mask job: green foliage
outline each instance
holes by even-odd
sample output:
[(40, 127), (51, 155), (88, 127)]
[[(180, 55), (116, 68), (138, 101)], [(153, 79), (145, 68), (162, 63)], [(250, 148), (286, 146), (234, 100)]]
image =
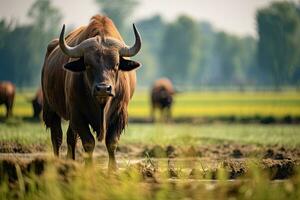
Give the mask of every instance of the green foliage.
[(241, 38), (231, 35), (229, 35), (223, 32), (218, 32), (220, 33), (216, 33), (212, 53), (213, 55), (211, 59), (214, 59), (210, 63), (210, 67), (209, 76), (211, 80), (207, 80), (212, 84), (217, 85), (225, 84), (226, 85), (238, 85), (242, 87), (247, 82), (249, 85), (249, 69), (253, 67), (255, 51), (256, 51), (256, 42), (254, 38), (250, 37)]
[[(222, 86), (226, 87), (237, 86), (240, 90), (244, 90), (246, 86), (271, 86), (271, 82), (276, 87), (287, 85), (300, 85), (300, 42), (298, 38), (300, 31), (300, 12), (296, 3), (288, 2), (276, 2), (267, 7), (257, 11), (257, 26), (259, 41), (252, 37), (239, 37), (223, 32), (216, 31), (212, 25), (206, 22), (198, 22), (191, 18), (184, 15), (178, 17), (174, 22), (166, 22), (158, 15), (140, 21), (136, 24), (141, 33), (143, 41), (142, 49), (135, 59), (142, 63), (143, 67), (138, 70), (138, 86), (143, 87), (151, 85), (159, 76), (166, 76), (175, 82), (175, 87), (197, 89), (208, 86)], [(20, 86), (36, 86), (40, 81), (40, 73), (45, 51), (49, 41), (58, 36), (62, 16), (59, 10), (51, 5), (51, 0), (36, 0), (28, 11), (29, 25), (20, 25), (0, 20), (0, 80), (9, 80)], [(133, 37), (131, 24), (128, 20), (138, 5), (137, 0), (96, 0), (101, 12), (108, 15), (114, 22), (128, 44), (132, 43)]]
[(30, 52), (31, 50), (29, 46), (28, 41), (30, 37), (32, 26), (17, 27), (13, 30), (10, 30), (9, 25), (8, 27), (4, 21), (2, 24), (5, 27), (2, 27), (6, 33), (3, 37), (2, 44), (0, 49), (1, 71), (0, 76), (0, 80), (10, 80), (20, 85), (28, 84), (32, 77), (33, 78), (31, 74), (31, 70), (32, 66), (30, 62)]
[(0, 53), (1, 67), (0, 80), (10, 80), (20, 86), (29, 86), (36, 85), (40, 80), (40, 74), (47, 45), (53, 38), (58, 36), (59, 30), (59, 22), (61, 19), (61, 15), (59, 10), (51, 5), (50, 0), (37, 0), (28, 11), (28, 15), (32, 22), (28, 25), (20, 25), (16, 24), (15, 27), (9, 26), (3, 19), (0, 23)]
[(99, 5), (100, 9), (100, 13), (104, 13), (105, 14), (112, 19), (115, 25), (116, 25), (120, 32), (122, 32), (124, 31), (126, 19), (133, 13), (134, 9), (138, 4), (139, 3), (135, 0), (96, 0), (96, 3)]
[(137, 55), (135, 59), (141, 62), (143, 66), (137, 71), (138, 75), (137, 77), (139, 84), (146, 85), (151, 85), (154, 80), (158, 77), (163, 66), (160, 64), (159, 59), (161, 44), (163, 35), (165, 31), (166, 25), (161, 16), (157, 15), (147, 19), (142, 20), (137, 23), (137, 27), (139, 28), (143, 40), (143, 44), (141, 52)]
[(158, 15), (142, 21), (138, 23), (143, 39), (143, 48), (141, 53), (136, 59), (140, 59), (144, 67), (139, 70), (140, 75), (138, 77), (140, 80), (139, 85), (148, 85), (154, 81), (158, 76), (166, 76), (175, 81), (176, 85), (181, 87), (186, 86), (194, 88), (198, 88), (202, 85), (229, 85), (236, 84), (242, 88), (247, 84), (254, 83), (255, 77), (252, 70), (255, 65), (256, 39), (249, 37), (239, 37), (225, 33), (216, 32), (210, 24), (203, 22), (199, 24), (188, 17), (184, 16), (178, 17), (176, 21), (171, 23), (166, 23)]
[(257, 12), (257, 20), (259, 40), (258, 45), (258, 61), (263, 81), (269, 83), (271, 82), (277, 88), (285, 84), (291, 83), (294, 73), (299, 66), (300, 40), (299, 41), (300, 27), (300, 14), (296, 5), (291, 2), (286, 1), (282, 2), (275, 2), (268, 7), (262, 9)]
[(191, 84), (190, 77), (194, 75), (194, 70), (196, 66), (197, 58), (198, 54), (197, 47), (199, 47), (199, 39), (197, 30), (197, 26), (195, 21), (189, 17), (185, 16), (180, 16), (174, 23), (168, 24), (163, 38), (162, 45), (160, 53), (160, 61), (161, 65), (162, 75), (166, 76), (170, 78), (177, 84), (184, 85)]

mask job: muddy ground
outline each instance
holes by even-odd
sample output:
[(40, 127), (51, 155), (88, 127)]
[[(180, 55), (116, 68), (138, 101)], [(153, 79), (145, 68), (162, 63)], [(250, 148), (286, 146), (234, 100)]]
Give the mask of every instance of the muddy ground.
[[(300, 163), (300, 148), (288, 148), (280, 146), (264, 146), (245, 144), (209, 144), (198, 146), (174, 146), (170, 145), (166, 146), (130, 144), (132, 145), (119, 146), (117, 150), (117, 159), (119, 168), (122, 172), (133, 168), (137, 169), (145, 180), (160, 181), (158, 177), (163, 173), (170, 179), (199, 180), (215, 180), (220, 170), (224, 171), (229, 179), (237, 179), (241, 177), (247, 177), (250, 168), (256, 167), (264, 171), (271, 180), (280, 179), (285, 179), (293, 177), (298, 170)], [(17, 180), (17, 165), (24, 174), (34, 171), (35, 174), (39, 175), (43, 174), (47, 163), (53, 163), (54, 158), (57, 169), (63, 177), (68, 176), (76, 169), (76, 165), (80, 165), (84, 163), (84, 154), (79, 143), (76, 154), (77, 157), (75, 162), (66, 159), (66, 146), (62, 146), (61, 159), (56, 159), (52, 156), (52, 152), (43, 145), (30, 145), (26, 146), (16, 143), (0, 143), (0, 182), (2, 177), (8, 177), (11, 182)], [(104, 145), (98, 144), (95, 150), (93, 162), (105, 171), (107, 170), (107, 153)]]
[[(177, 123), (175, 124), (181, 123), (198, 124), (219, 123), (236, 123), (247, 124), (251, 123), (264, 124), (300, 124), (300, 116), (295, 116), (287, 115), (282, 117), (266, 116), (255, 115), (253, 116), (239, 116), (239, 117), (232, 115), (233, 116), (227, 115), (229, 116), (215, 116), (209, 117), (211, 116), (195, 117), (175, 117), (171, 120), (168, 120), (169, 123)], [(130, 117), (129, 120), (132, 123), (140, 123), (142, 124), (153, 123), (153, 120), (149, 118), (145, 117)], [(160, 121), (159, 119), (156, 121)]]
[[(178, 124), (179, 123), (198, 124), (221, 123), (234, 123), (249, 124), (253, 123), (258, 124), (300, 124), (300, 116), (285, 115), (281, 117), (256, 115), (250, 116), (239, 116), (230, 115), (226, 116), (213, 116), (191, 117), (174, 117), (167, 121), (169, 123), (174, 123)], [(30, 117), (14, 117), (8, 120), (7, 120), (5, 116), (0, 116), (0, 123), (6, 123), (17, 124), (23, 122), (39, 123), (41, 120)], [(129, 122), (132, 123), (146, 124), (150, 124), (154, 123), (153, 119), (146, 117), (129, 117)], [(156, 123), (161, 121), (166, 122), (166, 121), (157, 118)]]

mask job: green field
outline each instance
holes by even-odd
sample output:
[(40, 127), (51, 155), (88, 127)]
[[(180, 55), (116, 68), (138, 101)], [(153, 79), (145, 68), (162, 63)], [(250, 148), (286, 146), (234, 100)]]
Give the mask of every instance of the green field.
[[(257, 163), (262, 162), (256, 158), (245, 160), (247, 168), (246, 175), (235, 180), (230, 180), (223, 162), (231, 162), (229, 157), (227, 161), (211, 158), (193, 158), (194, 162), (184, 158), (174, 159), (176, 163), (174, 169), (169, 167), (169, 161), (145, 157), (135, 164), (134, 158), (128, 159), (126, 154), (117, 153), (120, 169), (116, 175), (108, 176), (105, 161), (96, 159), (95, 164), (85, 165), (79, 160), (75, 162), (67, 161), (63, 156), (63, 159), (54, 159), (53, 157), (39, 158), (31, 163), (27, 164), (32, 154), (24, 154), (25, 162), (20, 154), (15, 157), (11, 155), (9, 161), (6, 157), (0, 159), (0, 199), (95, 199), (204, 199), (300, 199), (300, 178), (298, 170), (292, 178), (282, 181), (271, 181), (268, 172), (257, 167)], [(120, 146), (137, 148), (142, 145), (151, 147), (157, 145), (164, 147), (170, 145), (179, 148), (199, 147), (203, 146), (217, 150), (222, 151), (225, 144), (252, 145), (259, 147), (279, 147), (300, 149), (300, 125), (257, 125), (221, 124), (196, 125), (184, 124), (175, 125), (169, 124), (155, 124), (149, 125), (129, 124), (125, 132), (121, 137)], [(30, 123), (21, 121), (17, 122), (0, 124), (0, 144), (18, 144), (18, 147), (36, 149), (35, 146), (39, 145), (45, 147), (47, 155), (51, 154), (50, 134), (41, 123)], [(209, 162), (217, 162), (217, 177), (212, 180), (213, 172), (211, 168), (207, 167)], [(192, 169), (200, 170), (199, 177), (191, 178)], [(43, 169), (42, 175), (36, 175), (34, 171), (27, 172), (28, 169)], [(10, 180), (1, 178), (1, 173), (8, 174), (17, 174), (11, 175)], [(170, 169), (175, 171), (178, 177), (171, 178)], [(65, 123), (62, 128), (66, 129), (67, 125)], [(63, 147), (66, 144), (64, 135)], [(40, 152), (33, 152), (32, 156)], [(285, 160), (279, 162), (291, 162)], [(271, 172), (275, 171), (270, 167)]]
[[(248, 125), (232, 124), (207, 124), (199, 125), (181, 124), (177, 125), (173, 124), (170, 125), (166, 124), (129, 124), (121, 137), (120, 144), (135, 144), (152, 145), (157, 144), (166, 146), (167, 145), (198, 145), (210, 143), (220, 143), (229, 142), (264, 145), (283, 145), (291, 147), (300, 147), (300, 125), (266, 125), (252, 124)], [(0, 124), (0, 141), (5, 142), (14, 142), (22, 144), (45, 144), (50, 146), (50, 132), (46, 130), (42, 123), (20, 123), (18, 124)], [(66, 133), (67, 124), (64, 124), (63, 128)]]
[[(24, 92), (17, 95), (14, 111), (16, 117), (0, 122), (0, 199), (55, 199), (59, 200), (90, 199), (219, 199), (300, 199), (300, 171), (299, 167), (300, 143), (300, 124), (281, 124), (277, 123), (266, 125), (255, 123), (250, 124), (234, 123), (221, 123), (217, 121), (212, 123), (151, 123), (147, 124), (129, 123), (121, 137), (117, 154), (118, 172), (108, 175), (107, 166), (107, 153), (103, 143), (96, 142), (96, 146), (93, 163), (85, 163), (82, 148), (79, 141), (76, 161), (70, 161), (65, 158), (66, 152), (66, 133), (67, 123), (63, 123), (64, 132), (61, 159), (52, 157), (50, 134), (45, 128), (42, 122), (27, 120), (32, 113), (31, 106), (27, 99), (32, 96), (32, 92)], [(290, 92), (244, 92), (193, 92), (181, 93), (176, 96), (173, 113), (175, 117), (218, 117), (234, 116), (238, 117), (269, 116), (278, 117), (291, 116), (300, 117), (300, 95), (296, 92)], [(129, 116), (145, 118), (149, 116), (149, 105), (148, 94), (144, 92), (137, 92), (130, 104)], [(175, 149), (174, 157), (167, 156), (166, 151), (171, 147)], [(4, 114), (3, 105), (0, 109), (0, 115)], [(163, 155), (155, 154), (162, 151)], [(233, 178), (232, 174), (238, 176)]]
[[(257, 115), (264, 116), (272, 115), (271, 116), (281, 117), (286, 115), (299, 116), (300, 114), (300, 93), (292, 92), (240, 92), (187, 92), (185, 93), (180, 93), (175, 96), (175, 100), (173, 114), (175, 117), (198, 116), (251, 116)], [(143, 117), (149, 115), (149, 97), (147, 93), (137, 93), (134, 97), (129, 109), (131, 116), (136, 116)]]
[[(283, 117), (288, 115), (291, 116), (300, 116), (300, 93), (295, 91), (290, 91), (286, 92), (192, 92), (180, 93), (175, 96), (175, 100), (173, 114), (176, 117), (206, 117), (234, 116), (238, 117), (257, 116), (266, 116)], [(129, 105), (129, 117), (149, 117), (150, 112), (149, 95), (147, 92), (137, 91)], [(17, 94), (14, 112), (16, 116), (30, 116), (32, 113), (32, 109), (28, 100), (28, 99), (32, 97), (34, 93), (30, 92), (22, 92)], [(4, 115), (4, 107), (0, 105), (0, 115)]]

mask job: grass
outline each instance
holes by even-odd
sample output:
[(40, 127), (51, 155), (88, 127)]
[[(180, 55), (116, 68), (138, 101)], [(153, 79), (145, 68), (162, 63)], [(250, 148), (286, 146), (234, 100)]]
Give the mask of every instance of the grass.
[(122, 143), (157, 144), (166, 145), (170, 144), (181, 145), (199, 145), (209, 143), (220, 143), (229, 142), (242, 143), (266, 145), (285, 145), (293, 147), (296, 146), (300, 146), (300, 125), (274, 125), (272, 126), (256, 125), (222, 124), (194, 125), (185, 124), (171, 125), (158, 124), (154, 126), (152, 125), (143, 125), (133, 124), (128, 127), (128, 129), (122, 137), (121, 141)]
[[(171, 144), (184, 146), (185, 145), (199, 145), (209, 143), (220, 143), (229, 142), (255, 144), (266, 145), (283, 145), (293, 147), (300, 146), (300, 125), (263, 125), (249, 124), (245, 125), (235, 124), (205, 124), (201, 125), (179, 124), (157, 124), (153, 125), (149, 124), (145, 125), (137, 124), (129, 124), (122, 136), (120, 142), (122, 144), (154, 144), (167, 145)], [(5, 141), (16, 142), (22, 144), (35, 144), (37, 143), (50, 145), (50, 134), (41, 123), (30, 123), (24, 122), (16, 125), (8, 124), (0, 124), (0, 141), (5, 142)], [(66, 122), (63, 126), (64, 133), (66, 132), (67, 125)]]
[[(205, 179), (189, 180), (191, 179), (169, 179), (167, 173), (166, 169), (159, 169), (156, 178), (152, 177), (144, 178), (140, 169), (136, 166), (130, 166), (126, 169), (113, 176), (108, 176), (107, 171), (96, 165), (81, 165), (72, 163), (60, 165), (61, 160), (49, 160), (42, 175), (38, 176), (32, 173), (27, 174), (22, 171), (21, 166), (15, 165), (16, 176), (14, 181), (10, 180), (11, 184), (7, 184), (8, 180), (0, 179), (0, 199), (22, 199), (26, 200), (45, 199), (67, 200), (104, 199), (119, 199), (121, 200), (150, 199), (158, 200), (171, 199), (270, 199), (274, 200), (281, 199), (299, 199), (300, 195), (300, 177), (296, 176), (288, 180), (275, 182), (269, 180), (266, 173), (254, 166), (250, 166), (246, 177), (238, 179), (237, 181), (228, 181), (225, 169), (220, 166), (217, 176), (217, 181), (213, 181)], [(68, 165), (68, 173), (63, 172)]]
[[(300, 116), (300, 93), (295, 91), (288, 91), (286, 92), (192, 92), (180, 93), (175, 96), (175, 100), (173, 114), (176, 117), (201, 117), (206, 116), (211, 117), (230, 116), (243, 117), (259, 115), (260, 116), (266, 116), (283, 117), (287, 115), (294, 116)], [(149, 95), (147, 92), (143, 92), (137, 91), (129, 105), (129, 117), (148, 117), (150, 112)], [(32, 116), (32, 110), (29, 99), (34, 96), (34, 92), (18, 92), (16, 98), (14, 113), (17, 116)], [(4, 115), (5, 110), (3, 106), (0, 106), (0, 115)]]
[[(248, 169), (247, 176), (236, 181), (228, 181), (225, 170), (221, 168), (218, 174), (218, 181), (207, 180), (203, 179), (197, 180), (190, 180), (187, 172), (180, 168), (176, 169), (184, 175), (177, 179), (169, 179), (166, 164), (157, 169), (155, 178), (146, 179), (138, 167), (129, 165), (115, 176), (109, 177), (106, 168), (97, 164), (85, 165), (79, 162), (72, 163), (73, 168), (66, 164), (60, 165), (58, 163), (70, 161), (53, 159), (45, 165), (45, 170), (42, 175), (38, 176), (33, 173), (24, 173), (24, 166), (15, 164), (13, 166), (2, 168), (6, 165), (0, 165), (0, 199), (22, 199), (26, 200), (47, 199), (67, 200), (72, 199), (159, 199), (276, 199), (300, 199), (300, 180), (299, 171), (290, 179), (283, 181), (272, 181), (267, 177), (266, 172), (253, 166)], [(286, 125), (278, 124), (272, 125), (250, 124), (220, 124), (216, 123), (206, 124), (138, 124), (130, 123), (121, 137), (120, 144), (167, 145), (189, 146), (194, 145), (228, 143), (239, 143), (263, 145), (279, 145), (300, 148), (300, 125)], [(255, 115), (281, 117), (288, 115), (293, 116), (300, 116), (300, 95), (295, 92), (269, 92), (265, 93), (259, 92), (188, 92), (176, 95), (173, 113), (175, 117), (196, 116), (208, 116), (212, 117), (221, 116), (235, 116), (239, 117)], [(15, 142), (24, 145), (43, 144), (51, 151), (50, 133), (45, 128), (42, 123), (25, 121), (21, 118), (32, 115), (30, 104), (27, 100), (34, 93), (18, 93), (14, 112), (17, 117), (0, 124), (0, 143)], [(148, 93), (137, 92), (130, 104), (129, 117), (149, 117), (149, 110)], [(1, 175), (2, 170), (16, 170), (15, 183)], [(63, 142), (65, 143), (67, 122), (63, 124), (64, 136)], [(0, 115), (4, 115), (4, 107), (0, 106)]]
[(36, 143), (43, 144), (50, 144), (50, 133), (47, 133), (45, 128), (42, 123), (30, 123), (18, 122), (17, 124), (13, 123), (13, 124), (8, 123), (4, 124), (5, 123), (0, 123), (0, 141), (3, 142), (15, 142), (26, 145), (27, 144), (38, 144)]
[[(234, 116), (238, 117), (259, 115), (264, 116), (269, 116), (282, 117), (287, 115), (298, 116), (300, 115), (300, 94), (296, 92), (187, 92), (185, 93), (180, 93), (175, 96), (175, 100), (173, 114), (176, 117), (184, 117), (191, 116), (196, 117), (207, 116), (211, 117), (218, 116)], [(149, 116), (150, 109), (149, 104), (149, 94), (140, 92), (135, 95), (129, 107), (130, 116), (135, 117), (145, 117)]]

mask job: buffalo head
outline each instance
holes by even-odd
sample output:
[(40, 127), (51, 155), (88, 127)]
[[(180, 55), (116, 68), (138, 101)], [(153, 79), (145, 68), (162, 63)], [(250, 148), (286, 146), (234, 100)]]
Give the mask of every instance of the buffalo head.
[(63, 26), (59, 40), (59, 45), (64, 54), (72, 58), (78, 58), (64, 65), (64, 68), (73, 72), (84, 72), (87, 84), (91, 92), (91, 93), (98, 103), (105, 104), (109, 98), (115, 96), (115, 89), (118, 78), (118, 71), (130, 71), (139, 67), (141, 64), (135, 61), (126, 59), (126, 57), (131, 57), (137, 54), (141, 48), (141, 37), (134, 24), (133, 26), (135, 37), (135, 44), (131, 47), (129, 47), (121, 41), (111, 37), (97, 36), (85, 40), (76, 46), (72, 47), (68, 46), (64, 38), (65, 29), (65, 25)]

